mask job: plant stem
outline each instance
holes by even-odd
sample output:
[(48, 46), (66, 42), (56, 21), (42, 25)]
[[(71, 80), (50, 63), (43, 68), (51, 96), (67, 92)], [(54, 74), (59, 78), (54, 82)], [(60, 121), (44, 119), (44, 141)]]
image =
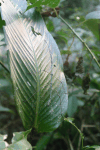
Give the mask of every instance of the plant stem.
[(68, 118), (64, 118), (64, 120), (68, 122), (76, 128), (80, 135), (82, 142), (82, 149), (83, 147), (83, 141), (84, 137), (82, 131), (81, 133), (81, 129), (80, 131), (77, 126), (72, 122), (69, 120), (69, 116)]
[[(91, 54), (92, 57), (97, 64), (100, 69), (100, 65), (97, 59), (94, 54), (92, 53), (91, 49), (88, 47), (88, 45), (82, 40), (82, 38), (78, 36), (78, 34), (73, 29), (60, 15), (59, 16), (57, 15), (58, 18), (60, 18), (69, 28), (75, 35), (80, 40), (89, 52)], [(55, 10), (56, 11), (56, 10)], [(57, 13), (57, 12), (56, 13)]]
[(59, 17), (57, 12), (55, 8), (54, 7), (54, 11), (57, 17)]
[[(84, 137), (80, 135), (79, 137), (78, 148), (77, 150), (80, 150), (80, 146), (82, 143), (82, 150), (83, 148), (83, 139)], [(83, 128), (84, 120), (82, 120), (82, 123), (80, 131), (83, 132)]]
[(10, 72), (2, 62), (0, 61), (1, 66), (9, 73), (10, 73)]
[(83, 148), (83, 137), (82, 139), (82, 150)]

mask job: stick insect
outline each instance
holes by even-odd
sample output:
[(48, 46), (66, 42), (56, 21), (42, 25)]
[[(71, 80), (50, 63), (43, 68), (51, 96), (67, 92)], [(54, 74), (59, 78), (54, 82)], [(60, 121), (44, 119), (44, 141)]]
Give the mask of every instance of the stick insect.
[(35, 36), (40, 35), (42, 36), (41, 33), (35, 31), (33, 27), (31, 26), (32, 31)]

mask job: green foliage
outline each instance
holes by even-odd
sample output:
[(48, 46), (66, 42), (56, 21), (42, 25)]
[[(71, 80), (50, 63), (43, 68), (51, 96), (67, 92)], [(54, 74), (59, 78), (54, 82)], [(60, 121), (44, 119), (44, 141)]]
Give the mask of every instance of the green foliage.
[(2, 19), (0, 14), (0, 28), (1, 28), (5, 25), (5, 21), (3, 20)]
[(27, 8), (27, 10), (28, 10), (34, 7), (40, 7), (41, 5), (45, 5), (49, 7), (53, 8), (57, 7), (60, 1), (61, 0), (49, 0), (51, 1), (46, 0), (42, 1), (44, 0), (29, 0), (27, 1), (33, 4), (31, 6), (30, 4)]
[(0, 133), (0, 149), (2, 149), (6, 148), (6, 142), (3, 140), (8, 136), (6, 135), (1, 135)]
[(49, 0), (51, 1), (46, 0), (42, 1), (44, 0), (37, 0), (39, 1), (35, 0), (36, 1), (32, 0), (28, 0), (33, 4), (34, 7), (40, 7), (42, 5), (47, 5), (48, 7), (55, 8), (57, 5), (58, 7), (58, 5), (60, 1), (61, 0)]
[(92, 145), (94, 146), (86, 146), (82, 149), (87, 150), (89, 149), (90, 150), (99, 150), (100, 148), (100, 146)]
[(52, 132), (45, 135), (40, 138), (36, 145), (36, 150), (41, 150), (39, 149), (44, 150), (47, 145), (49, 142), (51, 138), (52, 133)]
[(54, 26), (52, 21), (50, 19), (46, 25), (47, 28), (49, 32), (52, 32), (54, 30)]
[[(57, 43), (62, 55), (64, 66), (64, 71), (66, 79), (68, 86), (68, 91), (69, 99), (67, 113), (65, 118), (57, 129), (51, 133), (36, 133), (36, 131), (33, 131), (29, 141), (34, 148), (39, 149), (44, 149), (49, 150), (53, 149), (68, 150), (99, 150), (100, 148), (100, 130), (100, 114), (100, 69), (97, 65), (84, 44), (86, 43), (98, 61), (100, 63), (100, 58), (99, 27), (99, 11), (94, 7), (98, 5), (99, 0), (92, 0), (91, 2), (88, 0), (78, 0), (64, 1), (62, 0), (59, 5), (60, 9), (60, 14), (65, 20), (72, 28), (71, 31), (60, 19), (51, 17), (46, 17), (52, 15), (43, 15), (44, 12), (50, 14), (54, 13), (52, 9), (47, 7), (47, 3), (45, 9), (42, 3), (40, 7), (39, 4), (40, 1), (35, 3), (37, 6), (36, 10), (41, 13), (46, 24), (47, 28), (51, 33)], [(34, 71), (28, 74), (20, 70), (20, 75), (18, 73), (14, 74), (17, 69), (14, 70), (13, 77), (14, 76), (17, 74), (16, 81), (17, 79), (19, 83), (17, 86), (21, 88), (16, 91), (14, 96), (12, 95), (10, 86), (11, 86), (7, 79), (10, 78), (5, 72), (7, 71), (0, 65), (0, 101), (1, 105), (0, 120), (0, 132), (8, 133), (8, 134), (14, 131), (20, 131), (24, 130), (21, 123), (18, 122), (17, 128), (14, 123), (18, 115), (16, 111), (15, 110), (14, 98), (19, 92), (21, 97), (24, 92), (24, 101), (18, 101), (22, 104), (21, 110), (25, 106), (31, 102), (31, 106), (33, 103), (33, 97), (28, 99), (27, 104), (25, 103), (26, 99), (29, 95), (31, 87), (28, 89), (27, 87), (32, 83), (32, 88), (31, 92), (33, 95), (33, 87), (35, 86), (35, 82), (29, 82), (28, 84), (23, 84), (23, 80), (19, 81), (17, 77), (26, 77), (30, 76), (33, 81), (33, 77), (36, 77)], [(38, 19), (38, 15), (33, 15), (33, 19), (37, 27), (24, 22), (23, 16), (24, 15), (20, 14), (21, 18), (25, 24), (25, 29), (27, 28), (33, 37), (34, 35), (33, 41), (40, 38), (40, 40), (44, 32), (40, 32), (42, 31), (37, 28), (42, 28), (40, 23), (38, 27), (38, 24), (41, 19), (36, 23)], [(4, 39), (4, 34), (1, 28), (0, 33), (0, 60), (8, 69), (8, 65), (6, 57), (6, 49)], [(23, 62), (26, 62), (25, 59), (27, 60), (27, 57), (24, 58), (22, 63), (18, 57), (22, 56), (20, 52), (15, 62), (14, 68), (18, 65), (18, 68), (21, 66), (23, 67)], [(29, 9), (35, 6), (32, 1), (28, 1), (28, 9)], [(28, 119), (32, 109), (25, 112), (25, 116), (26, 114)], [(42, 112), (46, 115), (48, 107), (44, 107)], [(33, 12), (30, 13), (27, 12), (24, 14), (28, 16), (28, 21)], [(83, 44), (81, 42), (72, 31), (78, 35), (82, 40)], [(45, 81), (46, 85), (50, 76), (49, 74)], [(55, 101), (49, 105), (51, 106), (56, 106)], [(7, 113), (12, 109), (15, 113)], [(6, 141), (2, 140), (2, 144), (3, 144), (5, 148), (5, 142)], [(62, 108), (58, 103), (57, 109)], [(58, 114), (53, 111), (52, 116)], [(44, 121), (48, 121), (48, 114)], [(25, 89), (22, 94), (20, 89)], [(45, 86), (45, 88), (42, 92), (46, 90), (48, 86)], [(25, 50), (26, 55), (29, 56), (29, 54)], [(12, 124), (9, 128), (9, 121)], [(14, 25), (11, 29), (15, 30)], [(45, 95), (45, 101), (48, 95)], [(35, 118), (35, 115), (32, 114), (32, 117)], [(18, 64), (18, 59), (21, 65), (19, 65)], [(55, 95), (56, 91), (51, 94)], [(33, 34), (32, 31), (31, 26), (33, 27)], [(59, 72), (55, 72), (55, 74), (59, 74)], [(43, 41), (41, 39), (41, 46)], [(39, 41), (35, 44), (38, 45)], [(84, 142), (83, 139), (83, 133), (84, 135)], [(40, 52), (41, 50), (40, 46), (39, 48)], [(31, 61), (33, 63), (33, 57)], [(44, 64), (41, 66), (45, 66), (45, 62)], [(56, 67), (55, 63), (53, 67)], [(56, 87), (55, 82), (54, 81), (55, 88)], [(74, 118), (68, 118), (72, 116)], [(28, 120), (27, 124), (30, 123)], [(45, 128), (44, 124), (42, 127)], [(35, 122), (30, 122), (33, 124)], [(55, 49), (55, 46), (52, 48)], [(19, 32), (19, 28), (17, 31)], [(42, 35), (38, 35), (38, 33)]]
[[(93, 33), (99, 41), (99, 23), (100, 23), (98, 19), (88, 19), (86, 23), (85, 23), (88, 27)], [(91, 25), (92, 23), (92, 27)]]
[(0, 149), (5, 150), (5, 149), (8, 150), (20, 150), (18, 149), (23, 150), (25, 149), (32, 150), (32, 146), (30, 144), (27, 140), (27, 136), (31, 131), (32, 130), (28, 130), (24, 132), (17, 132), (13, 133), (12, 144), (8, 145), (10, 144), (5, 144), (8, 142), (3, 141), (6, 139), (6, 135), (0, 135)]

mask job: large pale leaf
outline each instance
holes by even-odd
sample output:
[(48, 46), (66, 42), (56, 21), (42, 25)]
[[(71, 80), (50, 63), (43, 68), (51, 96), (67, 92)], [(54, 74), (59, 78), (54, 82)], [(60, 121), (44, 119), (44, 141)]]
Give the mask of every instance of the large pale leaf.
[[(67, 101), (68, 97), (67, 92), (67, 87), (63, 71), (63, 67), (60, 53), (58, 48), (54, 40), (51, 35), (47, 30), (45, 25), (39, 13), (34, 11), (33, 16), (32, 15), (33, 20), (30, 18), (25, 16), (19, 16), (17, 11), (13, 5), (9, 0), (5, 0), (1, 7), (2, 9), (2, 18), (6, 21), (5, 34), (9, 47), (9, 56), (11, 75), (14, 87), (14, 91), (17, 107), (23, 123), (26, 129), (33, 127), (35, 127), (38, 131), (45, 132), (51, 131), (57, 128), (60, 124), (67, 109)], [(38, 35), (32, 33), (31, 26), (33, 27), (35, 32), (42, 34)], [(27, 16), (31, 16), (31, 14), (27, 14)]]

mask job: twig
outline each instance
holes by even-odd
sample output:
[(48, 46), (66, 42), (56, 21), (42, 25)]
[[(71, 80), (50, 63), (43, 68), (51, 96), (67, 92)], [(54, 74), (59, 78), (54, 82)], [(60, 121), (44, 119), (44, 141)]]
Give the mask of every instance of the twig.
[(96, 127), (96, 125), (85, 125), (84, 123), (83, 128), (87, 128), (88, 127), (89, 128)]
[[(81, 136), (81, 134), (79, 137), (78, 148), (77, 150), (80, 150), (81, 142), (82, 140), (82, 149), (83, 147), (83, 140), (80, 139), (82, 139)], [(83, 127), (84, 119), (82, 122), (81, 128), (81, 132), (83, 132)]]
[[(57, 17), (61, 19), (69, 28), (76, 36), (83, 44), (87, 49), (91, 55), (93, 59), (94, 59), (100, 69), (100, 65), (94, 54), (93, 54), (91, 50), (87, 45), (82, 39), (82, 38), (78, 36), (78, 35), (68, 23), (59, 15), (59, 17), (57, 14)], [(56, 11), (56, 10), (55, 9), (55, 11)]]
[(10, 72), (2, 62), (0, 61), (1, 66), (9, 73), (10, 73)]
[(82, 25), (82, 24), (86, 22), (86, 20), (80, 23), (75, 27), (78, 27)]
[(73, 39), (71, 44), (68, 48), (69, 51), (72, 46), (74, 42), (74, 35), (73, 38)]
[(54, 11), (57, 17), (58, 17), (58, 14), (55, 8), (54, 7)]

